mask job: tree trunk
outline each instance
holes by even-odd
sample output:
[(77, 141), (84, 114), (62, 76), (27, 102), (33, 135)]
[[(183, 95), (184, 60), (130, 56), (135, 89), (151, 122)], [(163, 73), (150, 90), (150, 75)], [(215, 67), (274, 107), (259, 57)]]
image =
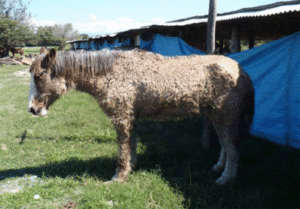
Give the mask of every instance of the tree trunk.
[(217, 10), (217, 6), (218, 0), (210, 0), (209, 7), (209, 11), (207, 29), (207, 53), (209, 54), (213, 54), (215, 50), (215, 40), (216, 24)]
[(6, 46), (2, 49), (0, 49), (0, 58), (6, 57), (9, 56), (9, 51), (10, 47)]

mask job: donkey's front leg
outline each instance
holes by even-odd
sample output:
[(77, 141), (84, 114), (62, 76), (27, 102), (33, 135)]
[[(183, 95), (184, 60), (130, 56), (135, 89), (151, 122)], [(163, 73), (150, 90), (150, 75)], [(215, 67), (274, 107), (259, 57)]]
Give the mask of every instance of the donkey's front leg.
[(119, 154), (117, 164), (116, 173), (113, 178), (112, 180), (115, 181), (123, 181), (132, 170), (136, 161), (136, 137), (132, 136), (132, 132), (134, 128), (135, 125), (133, 120), (129, 118), (130, 119), (125, 119), (121, 120), (116, 124), (115, 125), (118, 136), (119, 150)]

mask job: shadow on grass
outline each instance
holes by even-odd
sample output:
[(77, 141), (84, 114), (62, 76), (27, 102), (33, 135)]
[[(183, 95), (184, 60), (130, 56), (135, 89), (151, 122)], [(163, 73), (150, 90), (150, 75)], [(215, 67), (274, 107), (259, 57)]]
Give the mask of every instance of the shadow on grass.
[[(135, 131), (139, 136), (139, 140), (144, 148), (145, 152), (139, 155), (135, 170), (145, 170), (150, 171), (159, 167), (162, 173), (162, 177), (166, 179), (173, 188), (182, 192), (185, 197), (185, 207), (191, 208), (299, 208), (300, 192), (299, 193), (300, 173), (300, 151), (290, 148), (280, 146), (259, 138), (250, 137), (246, 139), (241, 148), (238, 178), (234, 184), (223, 187), (216, 186), (214, 182), (218, 176), (212, 175), (207, 172), (217, 162), (219, 155), (220, 147), (217, 143), (216, 134), (212, 137), (215, 142), (212, 150), (208, 151), (201, 150), (202, 124), (202, 120), (192, 119), (191, 120), (168, 122), (155, 122), (147, 121), (138, 123)], [(80, 176), (84, 174), (93, 175), (100, 179), (105, 181), (110, 180), (114, 173), (116, 162), (115, 158), (96, 158), (85, 161), (78, 159), (70, 159), (66, 161), (60, 162), (39, 167), (29, 167), (18, 170), (8, 170), (0, 172), (0, 178), (14, 177), (29, 174), (51, 176), (58, 176), (64, 178), (70, 175), (76, 175)]]
[(205, 151), (201, 148), (202, 126), (202, 119), (193, 119), (176, 122), (144, 122), (137, 125), (136, 131), (140, 137), (140, 140), (147, 150), (145, 154), (138, 156), (137, 169), (143, 169), (150, 170), (154, 168), (158, 165), (161, 169), (162, 173), (162, 177), (169, 181), (173, 187), (183, 192), (185, 196), (185, 205), (189, 208), (299, 208), (300, 192), (300, 151), (295, 149), (274, 144), (266, 140), (248, 136), (242, 145), (241, 149), (238, 178), (234, 184), (220, 188), (213, 183), (218, 176), (209, 173), (208, 171), (218, 160), (220, 149), (216, 134), (212, 135), (213, 145), (211, 151)]
[(92, 176), (95, 176), (100, 179), (106, 181), (110, 180), (114, 173), (116, 163), (116, 159), (110, 158), (94, 158), (90, 160), (81, 160), (76, 158), (72, 158), (67, 160), (36, 167), (27, 167), (20, 169), (13, 169), (4, 171), (0, 171), (0, 181), (6, 178), (15, 177), (21, 177), (25, 175), (25, 174), (30, 175), (36, 175), (40, 177), (43, 175), (47, 177), (58, 177), (65, 178), (68, 176), (83, 176), (84, 174), (88, 174)]

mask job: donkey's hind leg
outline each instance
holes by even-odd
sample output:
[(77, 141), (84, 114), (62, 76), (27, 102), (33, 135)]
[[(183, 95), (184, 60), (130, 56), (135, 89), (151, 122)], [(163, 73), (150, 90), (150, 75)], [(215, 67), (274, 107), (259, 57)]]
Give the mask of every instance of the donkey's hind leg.
[(217, 163), (215, 164), (211, 170), (211, 171), (216, 173), (218, 174), (222, 174), (220, 173), (224, 170), (226, 162), (226, 153), (224, 148), (223, 147), (222, 145), (221, 148), (222, 146), (219, 159)]
[(224, 163), (226, 159), (225, 168), (220, 178), (219, 177), (216, 181), (217, 184), (224, 185), (235, 180), (236, 179), (238, 166), (239, 154), (237, 149), (235, 145), (236, 139), (237, 141), (239, 136), (238, 131), (239, 130), (235, 127), (221, 127), (215, 126), (216, 129), (218, 134), (219, 139), (221, 146), (221, 151), (220, 158), (218, 162), (213, 168), (214, 171), (221, 171), (218, 169), (221, 169), (224, 164)]
[(202, 148), (205, 150), (209, 150), (210, 146), (211, 139), (212, 125), (208, 118), (208, 116), (204, 115), (203, 120), (203, 136), (201, 141), (202, 145)]

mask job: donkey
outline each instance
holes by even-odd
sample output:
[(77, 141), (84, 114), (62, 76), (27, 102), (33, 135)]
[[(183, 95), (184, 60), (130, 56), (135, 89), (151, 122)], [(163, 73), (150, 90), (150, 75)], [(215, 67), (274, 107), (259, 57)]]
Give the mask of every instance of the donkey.
[(15, 56), (15, 54), (18, 53), (22, 56), (24, 55), (24, 52), (23, 48), (10, 48), (10, 50), (13, 55), (14, 58)]
[(112, 180), (123, 181), (134, 167), (136, 160), (136, 138), (132, 134), (137, 121), (147, 119), (164, 121), (171, 120), (181, 120), (191, 117), (200, 117), (201, 114), (205, 114), (216, 130), (221, 147), (221, 153), (218, 161), (211, 170), (222, 175), (215, 182), (222, 185), (236, 180), (239, 156), (239, 149), (237, 145), (242, 139), (242, 128), (249, 129), (252, 121), (254, 110), (254, 91), (252, 82), (246, 72), (241, 68), (237, 62), (227, 57), (214, 55), (200, 56), (196, 55), (171, 58), (149, 52), (132, 50), (133, 51), (105, 51), (87, 52), (82, 50), (57, 53), (55, 49), (51, 49), (49, 53), (40, 55), (33, 63), (30, 68), (31, 78), (30, 90), (28, 102), (28, 111), (35, 115), (44, 116), (48, 114), (48, 109), (60, 95), (65, 94), (72, 88), (90, 94), (97, 100), (100, 107), (104, 112), (111, 119), (117, 134), (119, 149), (116, 172)]
[(41, 47), (40, 52), (40, 54), (45, 54), (43, 53), (47, 54), (49, 52), (47, 48), (45, 47)]

